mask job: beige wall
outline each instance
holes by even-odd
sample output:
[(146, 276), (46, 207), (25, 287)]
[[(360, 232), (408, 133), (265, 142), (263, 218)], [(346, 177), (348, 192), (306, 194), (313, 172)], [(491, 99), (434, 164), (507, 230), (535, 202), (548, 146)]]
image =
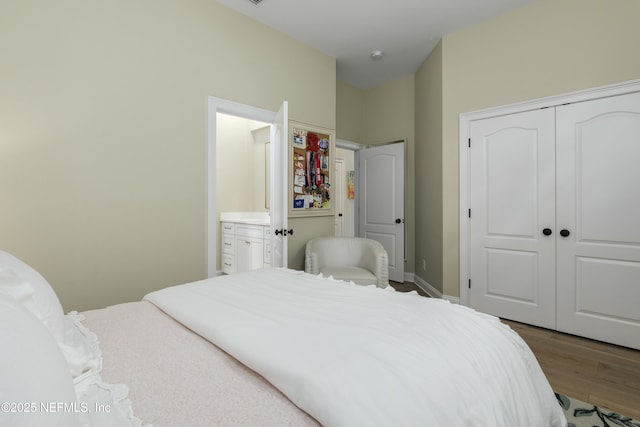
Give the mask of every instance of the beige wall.
[(442, 43), (439, 43), (416, 73), (416, 171), (416, 237), (415, 251), (416, 275), (442, 293), (443, 282), (442, 277), (443, 231), (442, 227), (443, 201), (442, 122), (442, 83), (443, 79), (442, 64)]
[(93, 3), (77, 0), (12, 0), (0, 2), (0, 192), (0, 249), (9, 251), (33, 265), (49, 279), (67, 310), (80, 310), (140, 299), (148, 291), (206, 277), (206, 164), (207, 96), (214, 96), (276, 111), (283, 99), (289, 101), (291, 119), (335, 129), (335, 60), (209, 0), (123, 1)]
[(414, 75), (410, 75), (364, 91), (363, 101), (364, 105), (363, 131), (363, 143), (374, 145), (404, 138), (408, 140), (413, 145), (415, 115), (414, 111), (415, 105), (414, 98), (415, 92)]
[[(269, 158), (270, 124), (224, 114), (218, 113), (216, 127), (216, 182), (223, 183), (216, 195), (216, 207), (218, 212), (232, 212), (249, 211), (268, 212), (267, 195), (266, 189), (270, 183), (267, 171), (267, 163)], [(233, 185), (224, 185), (231, 182)]]
[[(386, 143), (400, 139), (406, 139), (406, 177), (406, 210), (405, 214), (407, 246), (405, 272), (414, 272), (415, 220), (415, 202), (414, 193), (415, 171), (415, 79), (413, 74), (370, 89), (364, 90), (354, 88), (343, 82), (338, 82), (337, 89), (337, 138), (356, 142), (367, 145), (376, 145)], [(362, 115), (359, 128), (355, 124), (359, 118), (360, 110)]]
[(309, 218), (295, 217), (288, 219), (288, 227), (294, 230), (294, 235), (288, 237), (288, 267), (293, 269), (304, 270), (304, 255), (306, 243), (314, 237), (323, 236), (333, 236), (335, 232), (334, 216), (323, 216), (321, 217), (313, 217)]
[[(443, 294), (454, 296), (459, 295), (459, 173), (458, 130), (460, 113), (640, 78), (640, 57), (637, 53), (640, 28), (636, 22), (640, 14), (640, 2), (633, 0), (540, 0), (528, 6), (481, 24), (447, 36), (442, 40), (442, 70), (434, 73), (442, 73), (442, 264)], [(418, 87), (428, 86), (433, 76), (425, 72), (418, 74)], [(425, 161), (428, 151), (438, 151), (437, 146), (418, 151), (418, 162)], [(420, 219), (427, 214), (426, 207), (419, 205), (417, 215)], [(419, 240), (429, 238), (425, 229), (420, 229)], [(428, 121), (421, 106), (416, 115)], [(425, 140), (428, 145), (439, 144), (437, 140)], [(417, 181), (416, 187), (420, 188), (426, 183)]]
[(337, 80), (336, 87), (336, 138), (353, 142), (363, 143), (364, 139), (364, 91), (343, 82)]
[(246, 119), (218, 113), (217, 117), (216, 130), (216, 182), (222, 183), (216, 194), (216, 207), (218, 212), (267, 211), (265, 204), (265, 144), (269, 139), (269, 127), (264, 128), (267, 134), (265, 139), (261, 138), (264, 132), (251, 130), (252, 123), (258, 123)]

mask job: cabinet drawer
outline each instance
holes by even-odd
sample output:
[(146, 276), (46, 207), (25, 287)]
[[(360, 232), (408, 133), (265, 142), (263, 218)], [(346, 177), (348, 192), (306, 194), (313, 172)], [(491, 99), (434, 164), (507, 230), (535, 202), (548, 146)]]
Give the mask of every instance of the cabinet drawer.
[(223, 253), (229, 254), (233, 255), (235, 252), (235, 240), (233, 235), (224, 234), (223, 236), (223, 240), (222, 244), (223, 248)]
[(263, 235), (265, 240), (270, 239), (271, 239), (272, 233), (270, 226), (265, 226)]
[(232, 223), (223, 222), (221, 226), (223, 235), (224, 234), (226, 233), (233, 234), (235, 231), (235, 225), (236, 224)]
[(223, 257), (223, 272), (227, 274), (230, 274), (234, 272), (234, 264), (235, 264), (233, 255), (224, 254)]
[(251, 237), (263, 239), (263, 228), (262, 226), (242, 224), (235, 224), (235, 235), (238, 236)]

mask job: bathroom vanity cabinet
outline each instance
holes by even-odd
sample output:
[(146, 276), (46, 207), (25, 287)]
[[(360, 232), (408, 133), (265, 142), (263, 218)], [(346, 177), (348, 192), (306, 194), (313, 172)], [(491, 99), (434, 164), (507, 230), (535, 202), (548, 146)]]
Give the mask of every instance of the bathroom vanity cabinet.
[(222, 236), (222, 271), (227, 274), (252, 270), (271, 266), (271, 234), (270, 225), (263, 222), (265, 221), (246, 219), (232, 219), (221, 222)]

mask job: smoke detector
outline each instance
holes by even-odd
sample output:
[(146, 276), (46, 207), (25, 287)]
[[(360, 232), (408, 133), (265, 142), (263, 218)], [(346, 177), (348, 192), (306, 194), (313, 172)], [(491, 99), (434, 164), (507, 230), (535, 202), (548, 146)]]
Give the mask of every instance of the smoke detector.
[(375, 61), (382, 59), (383, 55), (384, 57), (384, 52), (381, 50), (375, 50), (370, 53), (370, 58)]

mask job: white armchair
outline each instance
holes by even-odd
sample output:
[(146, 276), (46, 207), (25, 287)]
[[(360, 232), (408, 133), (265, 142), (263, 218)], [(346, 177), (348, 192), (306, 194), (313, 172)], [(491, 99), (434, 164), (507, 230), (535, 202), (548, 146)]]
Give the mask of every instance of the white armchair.
[(326, 277), (331, 276), (336, 279), (351, 281), (357, 284), (366, 285), (374, 284), (383, 288), (388, 285), (388, 256), (383, 246), (376, 240), (354, 237), (318, 237), (307, 242), (305, 253), (305, 272), (313, 274), (321, 274)]

